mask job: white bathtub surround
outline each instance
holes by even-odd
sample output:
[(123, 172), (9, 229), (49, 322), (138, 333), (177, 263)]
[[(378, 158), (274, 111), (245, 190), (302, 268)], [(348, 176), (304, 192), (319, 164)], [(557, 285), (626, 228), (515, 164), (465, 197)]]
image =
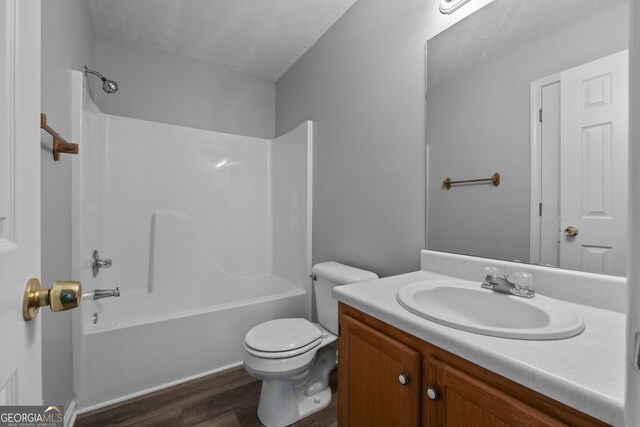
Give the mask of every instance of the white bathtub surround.
[[(541, 341), (529, 341), (491, 337), (462, 331), (431, 322), (407, 311), (396, 300), (397, 291), (406, 284), (433, 279), (457, 279), (476, 280), (479, 286), (484, 277), (480, 265), (490, 261), (506, 273), (525, 270), (534, 274), (533, 288), (539, 293), (551, 297), (556, 297), (547, 291), (562, 288), (564, 283), (574, 283), (574, 272), (447, 254), (440, 254), (422, 251), (423, 267), (421, 271), (336, 288), (333, 293), (338, 300), (448, 351), (612, 425), (622, 425), (624, 398), (625, 314), (616, 311), (570, 302), (565, 303), (584, 319), (585, 329), (580, 335), (563, 340)], [(611, 286), (614, 293), (617, 285), (624, 287), (619, 278), (610, 278), (612, 282), (606, 284), (608, 277), (584, 273), (593, 277), (593, 285)], [(547, 269), (544, 286), (536, 281), (536, 275), (542, 273), (542, 269)], [(432, 272), (431, 268), (449, 271), (448, 275)], [(565, 290), (560, 294), (568, 296), (570, 292)]]
[[(279, 317), (310, 317), (310, 267), (312, 123), (306, 122), (284, 137), (270, 140), (195, 129), (101, 114), (86, 96), (78, 120), (80, 153), (74, 164), (74, 277), (82, 281), (86, 297), (74, 316), (74, 388), (81, 412), (237, 364), (242, 360), (244, 334), (256, 324)], [(94, 249), (114, 261), (111, 268), (101, 270), (97, 278), (91, 275), (90, 258)], [(122, 296), (95, 301), (86, 295), (95, 290), (119, 287)]]

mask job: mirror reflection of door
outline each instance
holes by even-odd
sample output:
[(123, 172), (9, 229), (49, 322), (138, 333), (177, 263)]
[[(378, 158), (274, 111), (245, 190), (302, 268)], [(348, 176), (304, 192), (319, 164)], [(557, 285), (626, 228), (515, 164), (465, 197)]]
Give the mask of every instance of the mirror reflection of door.
[[(532, 211), (538, 210), (538, 224), (532, 223), (532, 241), (537, 240), (532, 246), (539, 249), (532, 253), (532, 262), (607, 274), (624, 275), (626, 266), (627, 175), (628, 127), (628, 51), (621, 52), (572, 68), (532, 83), (533, 114), (537, 116), (538, 129), (534, 129), (534, 159), (540, 159), (532, 168), (541, 189), (532, 199)], [(536, 131), (540, 138), (536, 142)]]

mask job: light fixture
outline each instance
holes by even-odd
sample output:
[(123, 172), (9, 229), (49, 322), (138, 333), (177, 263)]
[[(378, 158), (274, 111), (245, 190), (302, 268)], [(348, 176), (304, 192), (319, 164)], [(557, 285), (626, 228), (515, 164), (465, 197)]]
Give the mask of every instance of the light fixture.
[(446, 14), (450, 14), (459, 8), (470, 0), (440, 0), (440, 6), (439, 8), (441, 13)]

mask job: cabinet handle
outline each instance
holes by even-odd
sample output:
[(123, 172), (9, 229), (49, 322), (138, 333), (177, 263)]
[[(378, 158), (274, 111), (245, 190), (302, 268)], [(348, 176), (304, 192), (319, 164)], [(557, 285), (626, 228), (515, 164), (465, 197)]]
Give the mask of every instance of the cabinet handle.
[(437, 388), (433, 387), (435, 386), (431, 386), (427, 388), (426, 393), (428, 397), (432, 400), (436, 400), (439, 398), (439, 394)]
[(401, 372), (398, 376), (398, 378), (399, 382), (403, 385), (407, 385), (409, 382), (409, 376), (405, 372)]

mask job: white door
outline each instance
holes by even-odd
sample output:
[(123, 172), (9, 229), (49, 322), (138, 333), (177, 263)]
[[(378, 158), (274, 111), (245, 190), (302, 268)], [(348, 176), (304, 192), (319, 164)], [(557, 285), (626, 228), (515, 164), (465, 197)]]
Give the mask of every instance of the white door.
[[(561, 171), (560, 214), (561, 220), (560, 267), (609, 274), (624, 275), (626, 271), (628, 148), (628, 93), (629, 87), (628, 64), (628, 50), (561, 72)], [(574, 227), (578, 235), (570, 236), (570, 227)]]
[(39, 318), (29, 322), (23, 321), (22, 308), (23, 293), (28, 278), (40, 278), (40, 149), (39, 114), (40, 107), (40, 0), (3, 0), (0, 4), (0, 405), (42, 405), (41, 376), (41, 346)]

